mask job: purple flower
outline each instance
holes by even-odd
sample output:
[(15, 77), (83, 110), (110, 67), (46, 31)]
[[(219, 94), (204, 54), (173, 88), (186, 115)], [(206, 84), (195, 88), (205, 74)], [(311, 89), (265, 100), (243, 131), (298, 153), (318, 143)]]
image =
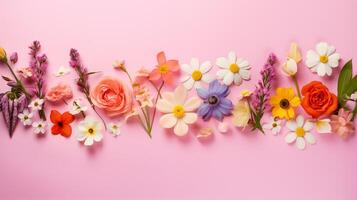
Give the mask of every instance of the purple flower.
[(209, 120), (212, 116), (217, 119), (221, 121), (222, 121), (224, 116), (227, 116), (231, 114), (231, 110), (233, 109), (233, 105), (231, 101), (225, 97), (229, 96), (230, 91), (228, 87), (228, 86), (221, 84), (219, 81), (215, 80), (210, 83), (208, 89), (201, 88), (197, 89), (197, 93), (200, 98), (204, 101), (202, 105), (199, 108), (197, 112), (199, 116), (201, 116), (205, 121)]
[(15, 52), (11, 54), (10, 59), (11, 63), (16, 64), (18, 60), (18, 56), (17, 52)]
[(10, 137), (12, 137), (18, 121), (18, 114), (22, 112), (25, 107), (27, 107), (27, 100), (25, 96), (26, 95), (21, 95), (21, 96), (17, 98), (15, 93), (11, 92), (7, 92), (7, 93), (0, 95), (1, 96), (0, 103), (1, 110), (3, 114), (4, 119), (9, 132)]

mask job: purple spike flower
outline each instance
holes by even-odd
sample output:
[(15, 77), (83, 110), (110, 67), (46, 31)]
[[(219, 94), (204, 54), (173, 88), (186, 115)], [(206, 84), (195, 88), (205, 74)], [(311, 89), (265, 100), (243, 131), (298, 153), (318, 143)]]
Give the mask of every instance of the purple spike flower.
[(201, 88), (197, 89), (197, 93), (200, 98), (204, 101), (202, 105), (199, 108), (197, 112), (199, 116), (201, 116), (205, 121), (209, 120), (212, 116), (218, 120), (222, 121), (224, 117), (230, 115), (233, 108), (233, 104), (230, 100), (226, 98), (229, 95), (230, 91), (228, 87), (228, 86), (221, 84), (219, 81), (215, 80), (210, 83), (208, 89)]
[(258, 129), (262, 131), (263, 132), (261, 124), (261, 118), (263, 117), (265, 109), (266, 109), (268, 105), (267, 103), (271, 95), (271, 91), (273, 79), (275, 78), (275, 72), (274, 65), (277, 61), (275, 54), (271, 53), (269, 56), (260, 73), (262, 77), (262, 78), (258, 83), (254, 92), (251, 97), (252, 113), (252, 117), (253, 125), (254, 129)]

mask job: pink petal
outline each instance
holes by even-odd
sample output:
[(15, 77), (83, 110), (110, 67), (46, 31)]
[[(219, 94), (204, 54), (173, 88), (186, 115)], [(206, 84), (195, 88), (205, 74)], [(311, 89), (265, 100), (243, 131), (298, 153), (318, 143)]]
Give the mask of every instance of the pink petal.
[(157, 55), (157, 60), (159, 65), (165, 64), (166, 62), (166, 57), (164, 52), (162, 51), (163, 52), (159, 52)]
[(150, 74), (150, 75), (149, 79), (153, 81), (156, 81), (160, 79), (161, 77), (161, 75), (158, 69), (154, 69)]
[(176, 72), (176, 71), (180, 70), (180, 68), (178, 60), (169, 60), (165, 63), (169, 66), (170, 71)]

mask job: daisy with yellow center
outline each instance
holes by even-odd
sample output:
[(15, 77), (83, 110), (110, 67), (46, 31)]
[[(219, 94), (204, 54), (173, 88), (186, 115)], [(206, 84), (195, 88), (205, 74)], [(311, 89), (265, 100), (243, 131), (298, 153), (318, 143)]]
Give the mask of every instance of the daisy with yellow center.
[(335, 47), (325, 42), (321, 42), (316, 45), (315, 51), (310, 49), (307, 53), (307, 58), (305, 62), (305, 63), (309, 69), (310, 68), (313, 72), (318, 72), (316, 73), (320, 76), (324, 76), (326, 75), (331, 76), (332, 74), (332, 70), (333, 68), (337, 68), (339, 64), (340, 56), (339, 54), (335, 52)]
[(310, 144), (315, 144), (316, 142), (315, 138), (310, 131), (313, 129), (314, 125), (313, 123), (307, 120), (305, 122), (304, 117), (300, 115), (296, 118), (296, 122), (295, 120), (291, 120), (287, 121), (286, 126), (289, 130), (289, 132), (285, 137), (286, 144), (287, 143), (291, 143), (296, 142), (296, 147), (301, 150), (305, 149), (306, 143), (306, 142)]
[(200, 88), (201, 86), (201, 81), (208, 83), (209, 83), (215, 78), (208, 74), (208, 73), (212, 68), (211, 62), (207, 61), (200, 64), (198, 59), (196, 58), (192, 58), (190, 64), (183, 64), (181, 67), (185, 74), (181, 79), (181, 81), (186, 89), (190, 90), (194, 87), (196, 88)]
[(237, 58), (236, 53), (234, 52), (230, 52), (227, 58), (225, 57), (221, 57), (216, 60), (216, 64), (221, 68), (221, 70), (217, 72), (217, 78), (223, 80), (224, 85), (230, 85), (234, 82), (235, 85), (241, 85), (244, 79), (245, 80), (249, 80), (250, 78), (250, 72), (249, 74), (250, 67), (248, 61), (245, 60), (241, 58)]
[(95, 121), (95, 120), (89, 117), (86, 117), (84, 120), (79, 123), (78, 127), (77, 140), (80, 141), (84, 141), (84, 145), (89, 146), (90, 146), (95, 142), (93, 141), (98, 142), (102, 140), (103, 136), (101, 132), (102, 129), (101, 124), (99, 121)]
[(299, 106), (301, 102), (299, 97), (295, 96), (293, 88), (278, 88), (276, 91), (276, 95), (272, 96), (270, 100), (270, 104), (272, 107), (272, 116), (280, 118), (291, 119), (295, 117), (295, 113), (294, 109)]
[(158, 100), (157, 104), (157, 108), (160, 112), (164, 113), (159, 120), (159, 124), (164, 128), (174, 128), (174, 133), (179, 136), (185, 136), (188, 132), (188, 124), (192, 124), (198, 119), (197, 115), (194, 111), (201, 105), (201, 101), (198, 97), (194, 97), (187, 99), (187, 89), (181, 85), (176, 88), (174, 92), (167, 92), (163, 94), (161, 99)]

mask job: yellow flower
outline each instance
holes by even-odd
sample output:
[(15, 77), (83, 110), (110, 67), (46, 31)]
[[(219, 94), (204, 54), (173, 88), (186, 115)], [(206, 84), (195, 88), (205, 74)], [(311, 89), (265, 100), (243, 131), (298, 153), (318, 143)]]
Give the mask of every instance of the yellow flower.
[(272, 116), (281, 118), (292, 119), (295, 117), (295, 113), (294, 109), (299, 106), (301, 102), (299, 97), (295, 96), (293, 88), (277, 88), (276, 93), (276, 95), (272, 96), (270, 100), (270, 103), (272, 107)]
[(2, 62), (6, 60), (6, 52), (4, 48), (0, 47), (0, 61), (2, 61)]
[(241, 99), (243, 100), (239, 100), (235, 106), (233, 112), (233, 117), (232, 121), (235, 126), (240, 127), (245, 127), (248, 123), (250, 119), (250, 111), (248, 103), (246, 99)]

